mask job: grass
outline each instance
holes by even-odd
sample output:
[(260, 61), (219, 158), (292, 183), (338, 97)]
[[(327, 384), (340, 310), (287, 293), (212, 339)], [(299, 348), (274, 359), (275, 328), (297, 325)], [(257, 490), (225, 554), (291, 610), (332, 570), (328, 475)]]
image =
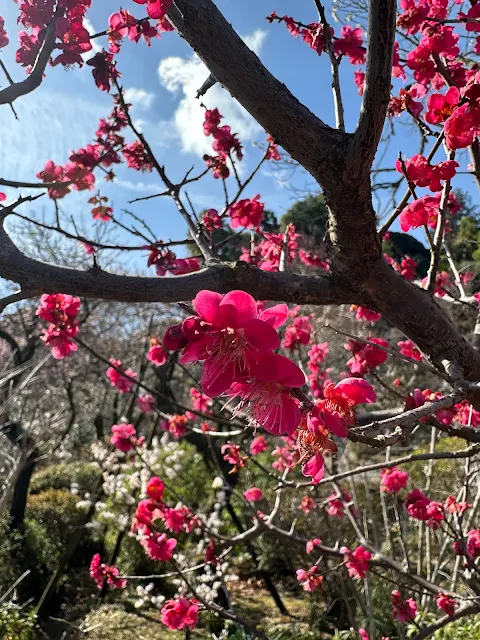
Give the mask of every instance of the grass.
[[(272, 631), (272, 637), (277, 637), (280, 631), (289, 632), (290, 638), (296, 638), (308, 631), (308, 626), (305, 621), (308, 614), (308, 598), (302, 594), (298, 596), (282, 593), (281, 597), (291, 616), (281, 615), (269, 593), (257, 584), (253, 585), (245, 583), (232, 583), (230, 594), (236, 610), (246, 621), (257, 625), (268, 633)], [(185, 633), (169, 631), (161, 622), (160, 612), (153, 609), (148, 609), (131, 612), (126, 611), (119, 605), (105, 605), (88, 615), (82, 627), (91, 630), (88, 634), (83, 634), (81, 638), (94, 638), (96, 640), (185, 640)], [(191, 640), (212, 639), (212, 632), (205, 629), (197, 629), (191, 633)], [(203, 613), (199, 619), (204, 621), (208, 614)]]

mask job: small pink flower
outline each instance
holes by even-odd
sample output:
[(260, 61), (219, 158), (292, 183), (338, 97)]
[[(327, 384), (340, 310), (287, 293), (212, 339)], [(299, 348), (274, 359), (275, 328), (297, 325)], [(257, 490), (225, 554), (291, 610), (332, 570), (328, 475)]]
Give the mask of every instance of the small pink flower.
[(174, 550), (177, 544), (177, 540), (174, 538), (168, 538), (165, 533), (161, 534), (157, 532), (152, 532), (151, 535), (144, 537), (140, 541), (150, 559), (166, 562), (172, 558)]
[(85, 242), (81, 242), (81, 244), (83, 247), (87, 255), (91, 255), (96, 253), (96, 249), (95, 248), (92, 244)]
[(113, 425), (111, 429), (112, 433), (111, 444), (122, 452), (127, 452), (134, 448), (137, 442), (135, 428), (133, 424), (126, 424), (122, 423), (122, 424)]
[(149, 414), (153, 412), (153, 406), (155, 403), (155, 398), (150, 394), (145, 394), (136, 398), (136, 403), (140, 411), (143, 413)]
[(225, 460), (230, 463), (233, 467), (230, 473), (233, 473), (244, 467), (246, 461), (248, 457), (242, 455), (241, 449), (239, 445), (235, 445), (230, 442), (228, 442), (221, 447), (221, 452)]
[(179, 630), (187, 628), (192, 628), (197, 624), (199, 606), (196, 600), (189, 600), (183, 597), (166, 601), (161, 611), (162, 617), (162, 623), (167, 626), (170, 630)]
[(325, 386), (324, 391), (324, 400), (317, 403), (316, 407), (323, 409), (323, 417), (324, 423), (327, 429), (340, 437), (346, 437), (347, 433), (347, 426), (353, 426), (356, 421), (355, 406), (359, 404), (372, 403), (376, 401), (376, 394), (372, 385), (362, 378), (357, 378), (349, 377), (342, 380), (336, 384), (330, 383)]
[(479, 126), (478, 117), (475, 117), (475, 113), (471, 110), (469, 105), (465, 104), (457, 108), (446, 121), (444, 126), (445, 140), (447, 147), (454, 150), (468, 147), (477, 137), (479, 130)]
[(316, 453), (308, 459), (302, 466), (302, 472), (305, 477), (312, 477), (311, 484), (318, 484), (322, 480), (324, 473), (324, 469), (325, 463), (324, 458), (322, 453)]
[(334, 51), (336, 56), (343, 55), (347, 56), (352, 64), (363, 64), (365, 61), (365, 48), (362, 42), (362, 29), (358, 27), (354, 28), (350, 26), (343, 26), (341, 30), (341, 37), (336, 39), (334, 42)]
[(297, 580), (302, 586), (304, 590), (308, 592), (312, 592), (318, 589), (322, 586), (323, 582), (323, 576), (318, 574), (318, 566), (315, 565), (307, 571), (300, 569), (296, 571)]
[(42, 339), (52, 350), (52, 354), (55, 359), (62, 359), (69, 356), (78, 349), (74, 339), (78, 334), (80, 329), (77, 317), (81, 303), (79, 298), (75, 298), (71, 295), (59, 294), (44, 294), (41, 298), (39, 306), (36, 313), (41, 318), (49, 323), (48, 327), (43, 331)]
[(381, 347), (388, 348), (388, 343), (384, 340), (380, 338), (371, 338), (368, 345), (355, 340), (349, 340), (345, 347), (352, 352), (353, 356), (346, 362), (352, 374), (362, 376), (384, 363), (387, 359), (388, 354), (385, 350), (377, 347), (375, 345)]
[(345, 563), (350, 577), (357, 579), (364, 579), (368, 571), (370, 562), (372, 555), (368, 550), (361, 546), (358, 546), (352, 553), (348, 547), (341, 547), (340, 552), (344, 554)]
[(287, 327), (282, 345), (284, 349), (288, 349), (292, 351), (300, 346), (309, 344), (310, 340), (310, 336), (314, 326), (311, 323), (311, 316), (301, 316), (294, 319), (293, 324)]
[(419, 490), (415, 489), (409, 493), (404, 506), (411, 517), (418, 520), (425, 521), (430, 528), (435, 529), (439, 527), (441, 522), (445, 519), (445, 510), (443, 504), (438, 502), (432, 501)]
[(327, 511), (328, 515), (336, 517), (342, 517), (344, 513), (345, 507), (345, 503), (350, 503), (352, 498), (350, 494), (346, 491), (342, 489), (342, 495), (340, 496), (336, 493), (331, 494), (328, 499), (328, 507)]
[(316, 509), (316, 502), (311, 497), (306, 495), (307, 496), (303, 496), (300, 502), (299, 509), (303, 511), (305, 514), (309, 514), (312, 510)]
[(300, 422), (301, 414), (300, 409), (296, 401), (290, 394), (290, 389), (302, 387), (305, 383), (305, 377), (300, 368), (286, 357), (276, 354), (259, 354), (255, 363), (251, 363), (251, 374), (255, 376), (244, 382), (234, 382), (226, 395), (241, 397), (237, 410), (248, 405), (252, 422), (263, 427), (268, 431), (276, 435), (288, 434), (292, 435)]
[(475, 558), (480, 556), (480, 530), (475, 529), (468, 532), (467, 535), (466, 551), (468, 556)]
[(189, 419), (186, 414), (182, 415), (174, 414), (160, 426), (170, 433), (177, 439), (181, 438), (188, 430), (188, 425)]
[(445, 95), (437, 94), (430, 95), (427, 101), (427, 111), (425, 114), (425, 120), (431, 124), (439, 124), (445, 121), (456, 109), (460, 101), (460, 93), (458, 87), (451, 87), (446, 93)]
[(196, 411), (204, 413), (210, 413), (212, 404), (212, 401), (210, 397), (206, 395), (201, 393), (197, 388), (193, 387), (190, 390), (190, 394), (192, 401), (192, 408)]
[[(242, 291), (232, 291), (225, 296), (207, 290), (198, 292), (193, 304), (198, 315), (186, 319), (182, 324), (181, 329), (171, 328), (164, 338), (164, 344), (169, 348), (176, 344), (185, 346), (179, 362), (183, 364), (191, 362), (204, 361), (201, 380), (203, 391), (212, 398), (224, 393), (234, 382), (247, 377), (259, 354), (274, 351), (279, 345), (280, 341), (276, 329), (282, 322), (278, 320), (284, 316), (286, 305), (277, 305), (275, 314), (275, 308), (268, 309), (268, 315), (259, 314), (255, 300), (248, 294)], [(182, 332), (186, 342), (186, 346), (181, 337)]]
[(472, 503), (468, 503), (464, 501), (458, 503), (455, 497), (451, 495), (446, 499), (444, 504), (445, 510), (452, 514), (462, 514), (473, 506)]
[(401, 341), (397, 343), (400, 353), (408, 357), (421, 362), (422, 357), (421, 353), (413, 343), (409, 340), (404, 340), (406, 341)]
[(320, 366), (324, 361), (328, 355), (329, 350), (329, 346), (328, 342), (325, 342), (321, 344), (314, 344), (308, 352), (309, 361), (307, 366), (310, 371), (316, 373), (320, 370)]
[(317, 255), (311, 251), (306, 251), (299, 249), (298, 253), (298, 257), (302, 263), (308, 266), (315, 267), (328, 271), (330, 270), (330, 265), (328, 261), (324, 260)]
[(98, 589), (102, 589), (105, 584), (113, 588), (123, 588), (127, 585), (127, 580), (118, 577), (120, 572), (116, 567), (101, 563), (101, 558), (99, 554), (95, 554), (92, 559), (89, 570), (90, 575), (95, 581)]
[(445, 594), (440, 594), (436, 600), (436, 604), (439, 609), (444, 612), (449, 616), (453, 616), (455, 612), (456, 604), (455, 600), (452, 597)]
[(147, 359), (151, 361), (154, 365), (159, 366), (163, 366), (167, 359), (167, 355), (162, 345), (158, 339), (153, 336), (150, 340), (150, 348), (146, 356)]
[(405, 601), (402, 597), (400, 591), (394, 590), (392, 593), (392, 605), (393, 609), (392, 614), (395, 619), (402, 623), (414, 620), (418, 609), (416, 602), (411, 598)]
[(184, 507), (174, 508), (167, 508), (162, 511), (161, 517), (163, 520), (165, 527), (169, 530), (178, 533), (183, 530), (184, 530), (187, 522), (187, 516), (189, 516), (189, 511)]
[(161, 479), (157, 476), (153, 476), (147, 483), (145, 491), (149, 498), (153, 500), (159, 504), (162, 500), (163, 494), (165, 486)]
[(208, 209), (204, 214), (202, 218), (202, 225), (211, 233), (213, 233), (215, 229), (221, 229), (223, 226), (222, 221), (219, 215), (217, 210), (213, 209)]
[(41, 339), (51, 348), (53, 357), (58, 360), (69, 356), (78, 349), (77, 344), (71, 339), (76, 336), (79, 328), (78, 325), (73, 325), (64, 330), (56, 328), (54, 324), (50, 324), (47, 329), (44, 329)]
[(411, 159), (405, 158), (402, 162), (399, 158), (396, 162), (396, 170), (400, 173), (406, 173), (409, 181), (420, 187), (425, 187), (429, 185), (432, 175), (432, 168), (425, 156), (416, 154)]
[(261, 500), (263, 496), (262, 490), (256, 487), (252, 487), (252, 488), (246, 490), (244, 493), (245, 498), (247, 501), (254, 502)]
[(438, 215), (440, 203), (438, 197), (432, 196), (426, 196), (416, 199), (405, 208), (400, 215), (400, 225), (403, 232), (407, 232), (411, 229), (420, 227), (429, 224), (432, 220), (436, 221)]
[(355, 70), (354, 73), (354, 82), (358, 89), (358, 94), (362, 97), (364, 92), (365, 78), (365, 74), (363, 71), (359, 70)]
[(306, 552), (308, 555), (311, 554), (314, 549), (318, 546), (322, 544), (322, 541), (318, 538), (314, 538), (316, 539), (309, 540), (307, 541), (306, 546)]
[(263, 218), (264, 207), (265, 205), (259, 201), (260, 195), (258, 194), (252, 199), (241, 200), (232, 206), (230, 208), (228, 212), (231, 219), (231, 226), (235, 229), (240, 227), (257, 229), (261, 223)]
[(137, 378), (137, 374), (128, 368), (125, 372), (125, 376), (116, 369), (121, 367), (122, 363), (120, 360), (110, 359), (110, 363), (113, 365), (106, 370), (106, 374), (112, 385), (118, 389), (122, 393), (126, 393), (130, 392), (134, 384), (134, 382), (128, 378)]
[(381, 314), (371, 309), (364, 307), (355, 305), (351, 305), (350, 311), (356, 311), (356, 319), (359, 321), (364, 321), (372, 323), (378, 322), (382, 318)]
[(404, 504), (405, 508), (410, 516), (415, 519), (426, 521), (428, 517), (427, 508), (431, 501), (428, 497), (423, 494), (419, 489), (414, 489), (408, 494)]
[(395, 467), (386, 468), (381, 471), (381, 491), (388, 493), (397, 493), (407, 485), (409, 474)]
[(253, 457), (261, 453), (262, 453), (268, 449), (268, 444), (264, 436), (256, 436), (252, 441), (250, 445), (250, 452)]

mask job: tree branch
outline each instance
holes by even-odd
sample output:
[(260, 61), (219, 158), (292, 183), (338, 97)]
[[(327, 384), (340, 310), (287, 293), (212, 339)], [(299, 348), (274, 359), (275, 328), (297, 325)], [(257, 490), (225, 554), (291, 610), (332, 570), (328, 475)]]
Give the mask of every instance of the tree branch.
[[(168, 17), (179, 33), (196, 52), (214, 76), (290, 155), (318, 180), (320, 173), (335, 179), (332, 156), (337, 149), (337, 160), (341, 158), (341, 150), (346, 140), (345, 134), (329, 127), (297, 100), (287, 88), (266, 69), (254, 52), (249, 49), (211, 0), (198, 0), (194, 3), (184, 0), (177, 0), (168, 13)], [(243, 73), (236, 73), (237, 69), (243, 69)]]
[(330, 274), (319, 277), (263, 271), (246, 263), (213, 265), (209, 268), (191, 274), (172, 277), (137, 277), (112, 274), (95, 267), (85, 271), (65, 268), (44, 263), (28, 257), (19, 250), (1, 225), (0, 230), (0, 277), (19, 283), (23, 292), (4, 299), (4, 305), (26, 297), (35, 297), (43, 293), (67, 293), (80, 296), (125, 302), (175, 302), (191, 300), (200, 289), (209, 289), (224, 293), (234, 289), (243, 289), (259, 299), (283, 300), (300, 304), (344, 304), (357, 297), (353, 291), (336, 282), (335, 277)]
[(382, 132), (390, 98), (392, 64), (396, 22), (396, 0), (370, 0), (369, 7), (369, 19), (367, 53), (367, 60), (364, 95), (357, 129), (355, 135), (353, 150), (350, 161), (356, 170), (369, 173), (371, 168)]
[(16, 99), (33, 91), (39, 87), (43, 80), (44, 73), (55, 45), (56, 35), (56, 25), (57, 19), (63, 15), (63, 9), (57, 8), (52, 20), (47, 28), (44, 41), (29, 76), (20, 82), (14, 83), (0, 91), (0, 104), (12, 104)]
[(446, 615), (441, 618), (431, 625), (420, 630), (416, 635), (412, 636), (412, 640), (422, 640), (429, 637), (434, 634), (437, 630), (441, 629), (449, 624), (466, 616), (480, 612), (480, 604), (472, 604), (461, 608), (455, 612), (452, 616)]

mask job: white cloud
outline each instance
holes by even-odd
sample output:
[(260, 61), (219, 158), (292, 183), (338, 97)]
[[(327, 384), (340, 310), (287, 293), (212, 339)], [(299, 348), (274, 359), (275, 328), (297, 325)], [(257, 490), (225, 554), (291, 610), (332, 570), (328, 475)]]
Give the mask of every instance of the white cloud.
[[(98, 39), (94, 39), (90, 41), (92, 45), (92, 50), (86, 53), (82, 56), (85, 60), (89, 59), (92, 55), (102, 50), (102, 46), (100, 44)], [(83, 18), (83, 25), (91, 36), (98, 32), (97, 31), (92, 23), (88, 18)]]
[(137, 108), (145, 111), (151, 108), (153, 102), (155, 98), (155, 94), (142, 89), (132, 87), (125, 90), (125, 98), (128, 103), (132, 104), (132, 108)]
[[(14, 104), (20, 120), (16, 120), (9, 111), (2, 112), (3, 117), (0, 121), (0, 156), (1, 178), (36, 182), (36, 173), (42, 170), (47, 160), (51, 159), (60, 164), (66, 164), (71, 151), (84, 146), (94, 138), (99, 118), (105, 115), (106, 107), (100, 102), (94, 102), (77, 95), (57, 91), (50, 88), (46, 90), (43, 86), (32, 94), (19, 100)], [(75, 126), (72, 126), (72, 114), (74, 114)]]
[(164, 191), (165, 187), (158, 183), (147, 183), (139, 181), (138, 182), (134, 182), (130, 180), (122, 179), (117, 177), (115, 180), (114, 185), (127, 189), (134, 191), (149, 192), (152, 194), (158, 193)]
[(244, 37), (243, 39), (247, 46), (258, 55), (260, 51), (267, 36), (267, 32), (261, 29), (258, 29), (254, 32)]
[[(172, 93), (181, 92), (183, 95), (172, 117), (172, 123), (176, 130), (179, 137), (183, 151), (202, 155), (211, 151), (211, 139), (204, 136), (202, 127), (204, 118), (204, 111), (195, 96), (197, 92), (209, 75), (209, 71), (196, 55), (187, 58), (170, 57), (161, 61), (158, 70), (160, 81), (165, 88)], [(262, 129), (242, 106), (225, 91), (218, 83), (203, 96), (202, 101), (209, 108), (217, 107), (224, 117), (223, 123), (227, 124), (237, 133), (243, 142), (253, 139)], [(258, 54), (266, 36), (266, 31), (258, 30), (243, 39), (251, 49)]]

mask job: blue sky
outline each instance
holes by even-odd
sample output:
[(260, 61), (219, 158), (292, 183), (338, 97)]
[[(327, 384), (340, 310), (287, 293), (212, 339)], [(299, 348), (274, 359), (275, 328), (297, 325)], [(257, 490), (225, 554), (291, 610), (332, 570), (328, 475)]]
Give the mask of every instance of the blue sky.
[[(193, 96), (209, 73), (176, 33), (166, 33), (149, 48), (142, 42), (136, 44), (126, 41), (118, 58), (118, 67), (122, 74), (122, 83), (133, 106), (132, 114), (173, 180), (179, 179), (193, 165), (200, 171), (204, 166), (201, 156), (210, 149), (211, 141), (202, 135), (202, 111)], [(39, 90), (15, 102), (20, 120), (15, 120), (8, 107), (3, 107), (0, 122), (0, 177), (31, 181), (49, 158), (64, 165), (70, 151), (85, 145), (92, 139), (99, 119), (111, 110), (111, 98), (96, 88), (89, 68), (68, 70), (58, 67), (47, 71), (47, 77)], [(274, 10), (280, 15), (287, 14), (307, 23), (317, 19), (312, 0), (300, 0), (294, 3), (288, 0), (218, 0), (217, 4), (227, 18), (273, 73), (307, 106), (329, 124), (334, 123), (328, 58), (323, 54), (320, 58), (300, 40), (292, 39), (284, 25), (270, 24), (264, 18)], [(116, 212), (127, 206), (147, 221), (162, 240), (185, 238), (185, 227), (173, 204), (166, 197), (130, 206), (128, 200), (154, 193), (162, 188), (157, 176), (120, 168), (115, 185), (105, 185), (100, 175), (97, 184), (111, 199)], [(203, 98), (207, 106), (219, 108), (234, 131), (238, 131), (246, 150), (242, 171), (245, 176), (260, 158), (260, 152), (252, 143), (264, 141), (264, 132), (240, 106), (220, 87), (215, 87)], [(297, 172), (288, 186), (273, 176), (270, 162), (245, 192), (245, 198), (260, 193), (268, 208), (281, 216), (296, 199), (290, 187), (312, 187), (312, 181), (303, 172)], [(354, 130), (361, 101), (354, 84), (351, 65), (345, 60), (341, 67), (341, 80), (348, 130)], [(222, 206), (222, 183), (209, 178), (192, 186), (189, 194), (196, 209)], [(18, 4), (5, 0), (2, 12), (12, 44), (2, 55), (14, 77), (21, 80), (25, 71), (13, 63), (17, 26)], [(395, 125), (397, 134), (382, 166), (392, 166), (399, 149), (407, 156), (418, 151), (418, 133), (398, 121)], [(106, 28), (109, 15), (120, 7), (118, 0), (93, 0), (88, 19), (92, 29), (97, 32)], [(70, 195), (60, 204), (84, 226), (92, 224), (87, 201), (91, 194), (84, 193)], [(469, 176), (459, 176), (454, 186), (471, 190), (472, 182)], [(129, 0), (124, 0), (124, 6), (137, 16), (143, 15), (142, 7)], [(50, 212), (52, 205), (45, 199), (34, 210)], [(333, 23), (337, 33), (342, 25)], [(7, 195), (13, 196), (15, 192), (7, 189)], [(105, 37), (99, 44), (107, 45)], [(249, 73), (240, 68), (237, 73)]]

